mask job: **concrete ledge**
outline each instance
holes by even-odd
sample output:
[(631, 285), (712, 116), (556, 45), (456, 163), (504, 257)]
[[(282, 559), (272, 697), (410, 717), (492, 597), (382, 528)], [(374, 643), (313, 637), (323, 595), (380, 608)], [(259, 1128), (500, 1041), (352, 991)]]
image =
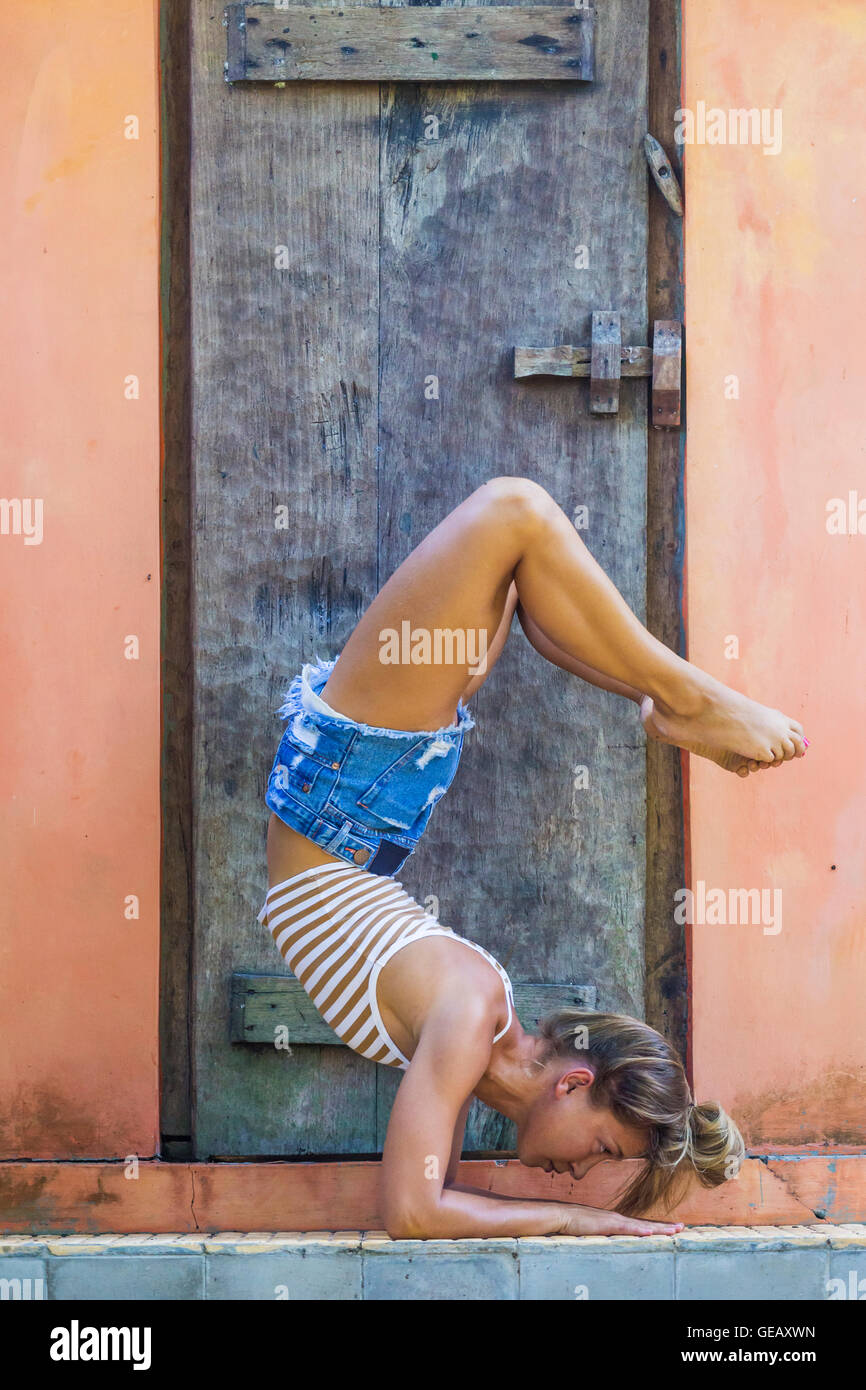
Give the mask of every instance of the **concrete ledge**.
[(13, 1235), (0, 1237), (0, 1299), (113, 1300), (292, 1300), (296, 1301), (497, 1300), (807, 1300), (866, 1299), (866, 1225), (814, 1223), (791, 1226), (733, 1227), (692, 1227), (673, 1237), (561, 1237), (394, 1241), (383, 1232), (281, 1233), (119, 1234), (87, 1236)]
[[(335, 1229), (371, 1230), (382, 1226), (380, 1160), (224, 1162), (170, 1162), (161, 1159), (75, 1162), (17, 1159), (0, 1162), (0, 1229), (23, 1234), (35, 1230), (88, 1235), (120, 1230), (157, 1233), (239, 1230), (277, 1232), (287, 1229), (320, 1233)], [(709, 1191), (695, 1186), (673, 1212), (645, 1212), (646, 1216), (679, 1220), (689, 1225), (798, 1225), (812, 1221), (866, 1222), (866, 1150), (803, 1155), (790, 1152), (780, 1156), (773, 1172), (769, 1152), (746, 1159), (736, 1180)], [(525, 1167), (515, 1159), (467, 1160), (458, 1165), (458, 1181), (498, 1195), (560, 1200), (615, 1210), (622, 1187), (642, 1166), (637, 1159), (597, 1164), (582, 1181)], [(794, 1192), (799, 1183), (812, 1205)]]

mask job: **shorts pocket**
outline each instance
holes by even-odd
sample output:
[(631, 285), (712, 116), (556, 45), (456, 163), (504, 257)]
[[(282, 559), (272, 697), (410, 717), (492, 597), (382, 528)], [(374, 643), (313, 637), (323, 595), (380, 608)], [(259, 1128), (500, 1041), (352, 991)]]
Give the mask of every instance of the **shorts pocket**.
[(357, 799), (357, 805), (391, 828), (406, 831), (411, 829), (420, 818), (426, 819), (433, 807), (448, 788), (455, 775), (460, 753), (460, 744), (444, 740), (421, 738), (388, 767)]
[(285, 753), (303, 755), (310, 761), (326, 767), (338, 767), (344, 758), (347, 746), (345, 735), (341, 741), (322, 728), (315, 718), (301, 711), (297, 711), (287, 725), (280, 746), (281, 760), (287, 763), (291, 761), (291, 756), (281, 756)]
[(271, 783), (274, 789), (292, 797), (303, 804), (310, 804), (314, 798), (317, 806), (324, 803), (331, 794), (339, 775), (339, 764), (327, 765), (290, 745), (281, 745), (271, 776)]

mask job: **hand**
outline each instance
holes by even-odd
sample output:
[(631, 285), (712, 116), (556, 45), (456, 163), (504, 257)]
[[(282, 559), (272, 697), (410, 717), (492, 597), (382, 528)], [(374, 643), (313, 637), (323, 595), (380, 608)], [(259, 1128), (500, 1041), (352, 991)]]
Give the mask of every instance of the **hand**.
[(623, 1216), (617, 1212), (569, 1203), (563, 1222), (557, 1233), (562, 1235), (629, 1236), (673, 1235), (684, 1229), (684, 1222), (667, 1223)]

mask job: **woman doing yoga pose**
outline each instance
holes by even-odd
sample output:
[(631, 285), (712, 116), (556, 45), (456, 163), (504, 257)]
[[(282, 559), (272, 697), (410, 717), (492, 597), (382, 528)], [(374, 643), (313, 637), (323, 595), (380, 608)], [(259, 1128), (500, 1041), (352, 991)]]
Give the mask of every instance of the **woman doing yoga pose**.
[[(542, 1020), (537, 1035), (524, 1031), (515, 1015), (510, 977), (486, 950), (438, 923), (394, 880), (456, 772), (465, 733), (474, 723), (464, 703), (482, 686), (503, 649), (515, 610), (530, 642), (550, 662), (636, 703), (647, 735), (712, 760), (741, 778), (804, 755), (807, 744), (798, 721), (737, 693), (673, 653), (644, 628), (588, 551), (567, 517), (542, 487), (527, 479), (498, 476), (480, 487), (450, 513), (403, 562), (362, 616), (336, 661), (306, 665), (292, 683), (280, 712), (287, 721), (267, 788), (269, 889), (259, 917), (324, 1018), (346, 1044), (368, 1059), (405, 1071), (391, 1113), (383, 1155), (383, 1216), (392, 1237), (674, 1233), (682, 1223), (639, 1219), (649, 1209), (668, 1211), (690, 1177), (711, 1188), (736, 1175), (745, 1148), (738, 1129), (717, 1104), (694, 1105), (682, 1064), (660, 1034), (635, 1018), (571, 1009)], [(598, 1162), (644, 1159), (613, 1212), (568, 1202), (502, 1197), (456, 1183), (467, 1113), (474, 1096), (516, 1123), (518, 1159), (526, 1165), (582, 1178)], [(405, 648), (427, 633), (465, 641), (465, 660), (436, 660), (430, 644)]]

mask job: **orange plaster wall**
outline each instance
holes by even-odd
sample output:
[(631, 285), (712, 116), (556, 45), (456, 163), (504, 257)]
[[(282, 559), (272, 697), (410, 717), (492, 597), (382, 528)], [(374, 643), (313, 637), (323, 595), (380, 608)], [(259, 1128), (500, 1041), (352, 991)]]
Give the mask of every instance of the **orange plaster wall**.
[[(825, 503), (865, 484), (863, 424), (866, 172), (865, 9), (837, 0), (685, 0), (685, 105), (782, 107), (783, 152), (765, 157), (759, 148), (691, 145), (687, 151), (688, 585), (690, 657), (719, 676), (802, 719), (814, 744), (805, 762), (741, 782), (693, 760), (690, 775), (692, 878), (713, 886), (782, 888), (783, 930), (773, 937), (755, 926), (693, 927), (695, 1081), (698, 1093), (730, 1105), (755, 1143), (864, 1142), (864, 829), (866, 825), (863, 622), (865, 538), (827, 535)], [(0, 496), (44, 500), (42, 543), (0, 534), (3, 745), (0, 810), (4, 862), (0, 956), (0, 1157), (112, 1157), (156, 1152), (158, 1124), (159, 622), (159, 188), (156, 0), (118, 0), (97, 12), (84, 0), (30, 0), (26, 17), (5, 15), (5, 51), (15, 54), (2, 89), (2, 178), (6, 207)], [(727, 636), (739, 637), (739, 660), (724, 659)], [(739, 377), (739, 400), (724, 399), (728, 375)], [(126, 117), (138, 117), (139, 139), (124, 139)], [(124, 916), (128, 894), (139, 898), (139, 919)], [(139, 399), (124, 398), (128, 376), (138, 377)], [(129, 635), (139, 639), (138, 660), (124, 658)]]
[[(160, 537), (157, 5), (154, 0), (117, 0), (97, 8), (87, 0), (30, 0), (26, 7), (6, 7), (1, 22), (6, 63), (0, 102), (0, 169), (4, 210), (1, 335), (3, 365), (0, 497), (43, 500), (42, 542), (26, 545), (24, 534), (0, 534), (0, 706), (3, 710), (0, 803), (3, 885), (0, 913), (0, 1155), (42, 1157), (152, 1155), (157, 1145), (160, 708)], [(125, 917), (128, 895), (140, 901), (138, 920)], [(139, 659), (126, 659), (125, 642), (138, 638)], [(126, 399), (126, 380), (138, 378), (138, 399)], [(129, 117), (139, 122), (138, 139), (124, 138)]]
[[(683, 106), (782, 109), (782, 148), (773, 156), (754, 146), (691, 144), (685, 148), (688, 417), (687, 454), (687, 582), (689, 658), (732, 685), (800, 719), (812, 744), (805, 760), (740, 781), (693, 757), (690, 772), (692, 886), (781, 889), (782, 930), (765, 935), (761, 925), (693, 925), (693, 1069), (698, 1098), (716, 1098), (732, 1109), (754, 1143), (866, 1143), (866, 721), (863, 716), (866, 681), (866, 535), (829, 535), (826, 504), (855, 490), (866, 500), (866, 273), (866, 86), (866, 7), (844, 0), (693, 0), (686, 5)], [(739, 659), (725, 659), (725, 642), (732, 635), (739, 639)], [(726, 378), (739, 380), (739, 399), (725, 399)]]

